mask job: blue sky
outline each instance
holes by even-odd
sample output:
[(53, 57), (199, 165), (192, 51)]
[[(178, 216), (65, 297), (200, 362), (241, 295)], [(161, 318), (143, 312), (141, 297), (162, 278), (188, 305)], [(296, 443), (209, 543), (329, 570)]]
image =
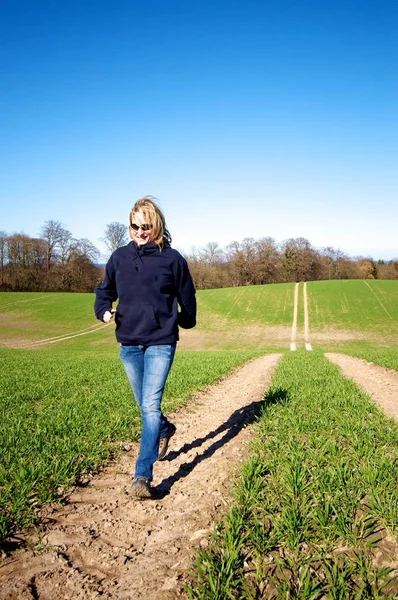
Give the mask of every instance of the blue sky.
[(136, 199), (148, 193), (160, 199), (176, 247), (186, 252), (216, 240), (223, 248), (232, 241), (270, 236), (279, 242), (292, 237), (306, 237), (316, 249), (329, 245), (352, 256), (363, 255), (386, 259), (398, 257), (398, 0), (112, 0), (67, 0), (0, 0), (0, 165), (1, 231), (38, 236), (45, 220), (58, 220), (78, 238), (88, 238), (99, 250), (107, 222), (127, 222), (129, 210)]

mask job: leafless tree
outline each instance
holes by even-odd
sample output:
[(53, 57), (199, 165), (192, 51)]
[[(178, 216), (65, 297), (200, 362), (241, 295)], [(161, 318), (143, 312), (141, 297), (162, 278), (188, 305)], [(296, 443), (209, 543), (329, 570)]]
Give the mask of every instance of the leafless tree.
[(64, 230), (59, 239), (57, 246), (57, 252), (58, 258), (61, 264), (67, 263), (70, 259), (72, 248), (73, 248), (74, 240), (71, 232), (67, 230)]
[(255, 242), (256, 262), (256, 283), (261, 284), (274, 283), (280, 281), (280, 254), (276, 243), (274, 239), (270, 237), (265, 237)]
[(128, 243), (128, 230), (127, 226), (119, 222), (114, 222), (107, 224), (104, 237), (99, 239), (106, 245), (111, 254), (118, 248)]
[(319, 254), (320, 254), (322, 266), (322, 270), (321, 279), (337, 279), (341, 278), (341, 268), (343, 263), (349, 259), (340, 249), (336, 249), (330, 246), (328, 246), (321, 249)]
[(9, 286), (13, 289), (31, 291), (42, 288), (42, 276), (46, 263), (46, 258), (47, 246), (45, 241), (39, 238), (31, 238), (24, 234), (20, 233), (7, 237), (7, 264), (8, 280)]
[(377, 264), (378, 276), (379, 279), (398, 279), (398, 259), (396, 258), (389, 261), (379, 260)]
[[(398, 259), (376, 262), (370, 257), (349, 257), (339, 250), (329, 247), (316, 250), (306, 238), (288, 239), (278, 245), (273, 238), (265, 237), (258, 240), (246, 238), (240, 242), (234, 241), (224, 249), (216, 242), (211, 242), (202, 248), (192, 248), (190, 255), (186, 255), (197, 289), (204, 289), (321, 279), (354, 279), (365, 278), (398, 279)], [(87, 238), (77, 239), (57, 221), (47, 221), (42, 230), (43, 238), (32, 238), (22, 233), (8, 234), (0, 230), (0, 245), (1, 289), (14, 291), (74, 291), (91, 292), (101, 279), (101, 271), (97, 264), (100, 255), (98, 250)], [(118, 222), (107, 225), (108, 247), (111, 251), (127, 241), (127, 228)]]
[(3, 286), (4, 280), (4, 271), (7, 260), (7, 250), (8, 246), (7, 242), (8, 240), (8, 236), (6, 232), (2, 231), (0, 231), (0, 255), (1, 277), (1, 283)]
[(318, 278), (320, 267), (319, 255), (306, 238), (299, 237), (286, 240), (282, 245), (283, 259), (283, 264), (286, 281), (300, 281), (315, 280)]
[(70, 261), (82, 258), (95, 262), (97, 261), (100, 255), (99, 251), (86, 237), (81, 239), (73, 239), (71, 242), (70, 257)]
[(41, 232), (41, 236), (47, 245), (47, 270), (49, 271), (53, 262), (58, 258), (63, 255), (65, 251), (65, 247), (70, 240), (72, 235), (69, 231), (64, 228), (62, 224), (58, 221), (48, 220), (43, 226)]
[(250, 285), (254, 283), (256, 278), (255, 274), (256, 266), (256, 253), (255, 240), (252, 238), (244, 238), (242, 242), (234, 241), (227, 246), (227, 250), (228, 266), (233, 286), (237, 286)]
[(209, 265), (216, 265), (222, 263), (224, 260), (224, 253), (222, 249), (217, 242), (210, 242), (200, 250), (198, 254), (200, 260)]

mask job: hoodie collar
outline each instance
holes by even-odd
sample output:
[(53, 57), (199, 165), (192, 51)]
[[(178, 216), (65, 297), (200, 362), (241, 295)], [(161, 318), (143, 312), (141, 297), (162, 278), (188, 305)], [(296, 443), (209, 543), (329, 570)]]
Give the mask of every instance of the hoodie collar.
[(141, 257), (147, 255), (152, 255), (160, 251), (158, 244), (154, 242), (149, 242), (145, 245), (139, 246), (133, 241), (131, 241), (132, 250), (136, 255)]

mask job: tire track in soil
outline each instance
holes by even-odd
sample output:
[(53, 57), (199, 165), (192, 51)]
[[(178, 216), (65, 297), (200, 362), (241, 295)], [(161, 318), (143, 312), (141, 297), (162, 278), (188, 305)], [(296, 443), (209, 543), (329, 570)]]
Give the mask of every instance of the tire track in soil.
[(391, 320), (394, 321), (394, 319), (390, 313), (388, 311), (384, 305), (381, 301), (379, 297), (374, 290), (365, 279), (363, 282), (369, 289), (375, 297), (378, 302), (382, 308)]
[(295, 283), (294, 290), (294, 297), (293, 316), (291, 336), (290, 351), (296, 351), (297, 347), (296, 343), (297, 333), (297, 329), (298, 307), (298, 299), (299, 283)]
[(120, 458), (88, 481), (86, 486), (76, 487), (69, 493), (65, 507), (48, 508), (46, 512), (47, 525), (42, 541), (43, 549), (18, 548), (6, 559), (0, 569), (0, 600), (73, 600), (98, 598), (124, 600), (140, 599), (151, 600), (184, 598), (183, 584), (188, 581), (195, 548), (207, 546), (207, 538), (219, 518), (230, 506), (233, 475), (246, 456), (248, 443), (251, 439), (251, 425), (255, 420), (264, 395), (270, 384), (271, 376), (281, 356), (273, 354), (250, 361), (227, 378), (196, 396), (189, 405), (171, 417), (177, 426), (166, 460), (155, 465), (155, 488), (165, 496), (159, 501), (135, 501), (129, 493), (131, 476), (137, 453), (137, 444), (133, 444)]
[(303, 295), (304, 317), (304, 335), (305, 349), (308, 351), (312, 351), (312, 347), (309, 338), (309, 316), (308, 305), (307, 286), (307, 282), (304, 282), (303, 287)]
[[(398, 372), (383, 367), (359, 358), (337, 353), (325, 353), (325, 356), (332, 362), (338, 366), (345, 377), (350, 379), (376, 402), (386, 416), (398, 420)], [(379, 568), (384, 567), (390, 567), (398, 571), (398, 543), (397, 539), (387, 532), (384, 532), (383, 538), (380, 542), (375, 555), (375, 561)]]
[(33, 349), (38, 346), (56, 343), (61, 342), (84, 335), (94, 333), (99, 330), (109, 326), (109, 323), (98, 323), (90, 326), (84, 329), (69, 333), (62, 334), (58, 336), (53, 337), (35, 341), (25, 343), (14, 346), (15, 348), (26, 349)]
[(385, 368), (362, 359), (342, 354), (334, 353), (325, 353), (325, 355), (330, 361), (339, 366), (344, 376), (351, 379), (376, 402), (387, 416), (398, 420), (398, 372)]

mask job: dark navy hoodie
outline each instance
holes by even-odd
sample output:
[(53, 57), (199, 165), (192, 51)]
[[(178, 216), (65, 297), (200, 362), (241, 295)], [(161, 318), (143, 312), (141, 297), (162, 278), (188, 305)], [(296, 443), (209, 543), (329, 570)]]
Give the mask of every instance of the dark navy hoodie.
[(175, 343), (178, 339), (178, 326), (189, 329), (196, 325), (196, 301), (194, 285), (185, 259), (166, 242), (161, 249), (156, 243), (151, 242), (139, 247), (132, 240), (128, 245), (118, 248), (111, 256), (107, 264), (104, 281), (95, 290), (96, 297), (94, 309), (97, 319), (103, 320), (104, 313), (112, 308), (112, 303), (119, 299), (115, 314), (116, 338), (121, 344), (132, 345), (154, 345)]

